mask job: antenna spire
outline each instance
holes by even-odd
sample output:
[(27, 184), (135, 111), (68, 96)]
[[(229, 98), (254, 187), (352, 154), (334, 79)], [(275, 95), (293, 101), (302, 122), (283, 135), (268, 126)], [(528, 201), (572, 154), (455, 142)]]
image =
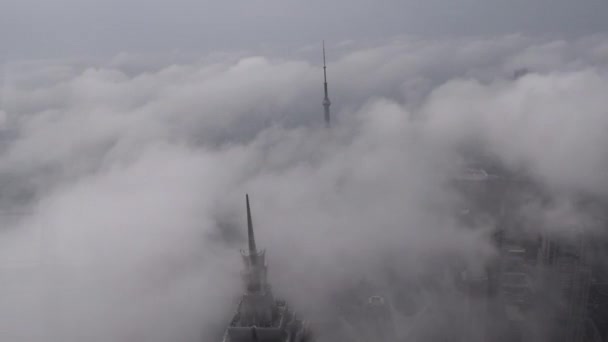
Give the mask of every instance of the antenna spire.
[(248, 238), (249, 252), (250, 256), (252, 256), (257, 255), (257, 251), (255, 241), (252, 219), (248, 194), (246, 194), (246, 204), (247, 212), (248, 234)]
[[(324, 80), (325, 84), (327, 83), (326, 70), (326, 57), (324, 41), (322, 43), (323, 56), (323, 60), (324, 76)], [(326, 93), (327, 95), (327, 91), (326, 89)]]
[(330, 107), (331, 103), (329, 99), (328, 92), (328, 88), (326, 68), (326, 60), (325, 49), (324, 40), (322, 44), (323, 56), (323, 62), (324, 84), (324, 97), (323, 102), (324, 112), (324, 116), (326, 127), (329, 127), (330, 123)]

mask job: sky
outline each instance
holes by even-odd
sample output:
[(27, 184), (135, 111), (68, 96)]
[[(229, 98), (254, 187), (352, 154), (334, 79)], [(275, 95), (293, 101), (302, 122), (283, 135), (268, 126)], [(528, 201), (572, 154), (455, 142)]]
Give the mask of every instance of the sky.
[(270, 46), (285, 52), (292, 48), (325, 40), (336, 42), (387, 37), (404, 34), (421, 35), (427, 37), (451, 35), (488, 35), (518, 33), (528, 33), (563, 36), (578, 36), (607, 30), (608, 4), (602, 0), (571, 1), (567, 0), (463, 0), (441, 1), (437, 0), (375, 1), (370, 0), (296, 1), (261, 0), (243, 1), (178, 0), (174, 1), (114, 0), (1, 0), (0, 5), (0, 57), (10, 59), (111, 55), (121, 52), (154, 52), (171, 50), (203, 52), (211, 52), (219, 50), (258, 49)]
[[(389, 301), (404, 297), (409, 309), (395, 314), (405, 336), (423, 342), (461, 334), (467, 306), (452, 275), (464, 271), (476, 277), (496, 255), (490, 236), (497, 222), (483, 221), (467, 227), (453, 214), (470, 204), (448, 184), (466, 167), (469, 149), (490, 156), (508, 172), (520, 173), (543, 187), (555, 200), (549, 203), (533, 198), (517, 213), (536, 221), (533, 232), (573, 237), (582, 232), (604, 237), (605, 229), (573, 204), (580, 194), (608, 198), (608, 115), (608, 37), (603, 31), (605, 2), (527, 1), (451, 1), (449, 6), (435, 1), (374, 3), (360, 0), (346, 3), (249, 1), (241, 6), (199, 1), (156, 2), (34, 1), (0, 2), (0, 36), (4, 49), (0, 83), (0, 287), (0, 335), (3, 340), (35, 342), (108, 341), (186, 342), (218, 339), (235, 308), (241, 289), (239, 249), (246, 245), (244, 193), (250, 194), (258, 247), (266, 248), (272, 288), (335, 341), (350, 341), (349, 330), (336, 321), (336, 294), (371, 279)], [(329, 92), (332, 103), (332, 129), (322, 128), (322, 75), (319, 40), (327, 39)], [(523, 67), (532, 71), (517, 79), (512, 74)], [(470, 335), (468, 341), (483, 341), (483, 337)]]

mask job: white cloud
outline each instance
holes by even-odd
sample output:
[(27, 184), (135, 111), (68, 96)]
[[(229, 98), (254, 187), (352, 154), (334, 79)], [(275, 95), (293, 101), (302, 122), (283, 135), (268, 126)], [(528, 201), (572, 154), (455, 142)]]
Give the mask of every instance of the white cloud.
[[(455, 263), (478, 271), (493, 253), (486, 235), (490, 226), (464, 230), (449, 213), (460, 199), (444, 185), (460, 165), (459, 147), (473, 142), (513, 169), (523, 169), (553, 190), (607, 194), (605, 146), (607, 74), (601, 51), (582, 48), (602, 40), (598, 37), (571, 42), (548, 42), (519, 35), (479, 40), (427, 41), (406, 38), (371, 48), (353, 48), (330, 62), (330, 95), (333, 101), (334, 126), (329, 132), (320, 128), (322, 88), (321, 69), (305, 61), (253, 56), (232, 60), (195, 61), (161, 66), (146, 59), (141, 67), (134, 56), (121, 55), (105, 66), (50, 65), (42, 63), (34, 70), (10, 64), (3, 90), (3, 110), (18, 136), (0, 156), (1, 170), (17, 176), (13, 182), (33, 188), (26, 217), (9, 227), (41, 239), (39, 245), (20, 235), (0, 234), (3, 243), (35, 250), (0, 254), (6, 260), (39, 258), (39, 267), (22, 270), (8, 291), (21, 311), (0, 310), (7, 322), (22, 321), (27, 325), (7, 323), (0, 331), (30, 341), (72, 341), (102, 337), (114, 341), (193, 341), (214, 335), (234, 306), (230, 299), (238, 290), (238, 248), (242, 246), (243, 193), (251, 193), (258, 244), (267, 248), (274, 287), (305, 311), (334, 312), (328, 298), (345, 283), (370, 275), (383, 284), (385, 267), (411, 282)], [(452, 324), (438, 309), (411, 329), (426, 337), (430, 318)], [(512, 69), (527, 66), (537, 72), (511, 81)], [(459, 301), (446, 291), (446, 315), (457, 311)], [(415, 292), (416, 301), (429, 297)], [(445, 287), (452, 287), (450, 281), (438, 280)]]

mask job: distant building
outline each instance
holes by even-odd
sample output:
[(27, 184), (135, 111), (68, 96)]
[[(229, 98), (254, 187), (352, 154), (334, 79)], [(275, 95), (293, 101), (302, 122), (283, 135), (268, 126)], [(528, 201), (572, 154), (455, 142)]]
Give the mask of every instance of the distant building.
[(598, 279), (591, 284), (589, 296), (589, 315), (586, 324), (586, 340), (592, 342), (597, 342), (608, 341), (608, 284), (603, 280)]
[[(488, 341), (529, 342), (535, 341), (568, 342), (598, 341), (603, 331), (600, 315), (589, 317), (589, 295), (591, 284), (591, 271), (587, 258), (587, 238), (582, 236), (560, 239), (543, 233), (544, 229), (532, 226), (543, 222), (532, 222), (521, 213), (521, 208), (530, 201), (547, 204), (551, 202), (551, 197), (540, 185), (525, 177), (485, 171), (484, 166), (468, 167), (454, 178), (454, 184), (465, 200), (466, 208), (458, 212), (462, 224), (474, 228), (481, 222), (490, 223), (494, 230), (494, 242), (498, 253), (496, 259), (488, 265), (485, 276), (465, 276), (465, 284), (469, 291), (471, 319), (471, 336), (479, 336), (479, 331), (483, 329), (482, 336), (475, 340)], [(600, 312), (608, 306), (597, 290), (594, 294), (597, 301), (596, 310)]]
[(539, 265), (542, 277), (540, 287), (556, 288), (558, 292), (553, 300), (554, 325), (550, 335), (551, 341), (568, 342), (585, 342), (585, 326), (588, 314), (587, 309), (589, 297), (591, 274), (586, 258), (585, 248), (586, 242), (582, 235), (574, 241), (558, 242), (543, 238), (539, 254)]

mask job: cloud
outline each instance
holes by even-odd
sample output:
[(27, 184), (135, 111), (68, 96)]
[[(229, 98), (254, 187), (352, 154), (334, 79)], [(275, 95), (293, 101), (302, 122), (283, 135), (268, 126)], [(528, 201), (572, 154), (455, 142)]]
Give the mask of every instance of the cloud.
[(431, 119), (430, 124), (446, 139), (452, 141), (462, 141), (466, 139), (476, 139), (489, 152), (498, 156), (513, 168), (525, 167), (539, 179), (556, 188), (593, 193), (605, 196), (608, 190), (604, 171), (608, 165), (608, 160), (602, 151), (608, 143), (604, 134), (608, 124), (606, 120), (606, 100), (603, 94), (608, 88), (604, 73), (593, 68), (563, 73), (558, 71), (543, 75), (531, 74), (515, 82), (498, 81), (488, 85), (468, 80), (452, 81), (435, 90), (425, 111)]
[[(607, 65), (601, 48), (587, 49), (606, 39), (598, 36), (572, 41), (551, 41), (523, 36), (508, 36), (489, 39), (429, 40), (402, 38), (376, 45), (345, 44), (340, 56), (331, 58), (329, 70), (334, 119), (332, 130), (321, 129), (321, 68), (305, 60), (255, 56), (184, 60), (164, 65), (156, 60), (122, 55), (106, 63), (34, 63), (5, 65), (2, 109), (14, 134), (0, 156), (2, 174), (16, 190), (3, 194), (3, 202), (15, 204), (27, 214), (17, 220), (2, 219), (5, 226), (0, 241), (9, 248), (0, 255), (9, 284), (5, 291), (18, 310), (0, 310), (5, 319), (1, 331), (14, 338), (35, 341), (113, 340), (188, 341), (217, 338), (234, 307), (240, 284), (238, 249), (243, 246), (244, 193), (251, 193), (258, 245), (267, 247), (272, 282), (276, 290), (309, 316), (334, 322), (336, 293), (363, 279), (374, 279), (375, 289), (390, 298), (409, 297), (411, 314), (402, 318), (411, 336), (433, 339), (431, 322), (442, 322), (441, 335), (456, 333), (463, 302), (456, 283), (460, 271), (479, 274), (495, 253), (490, 242), (492, 221), (468, 228), (453, 214), (466, 200), (447, 185), (463, 164), (462, 147), (483, 150), (511, 172), (522, 172), (551, 191), (567, 197), (584, 192), (606, 197), (605, 148)], [(555, 205), (542, 217), (549, 222), (577, 209), (568, 205)], [(513, 81), (513, 70), (529, 66), (533, 72)]]

